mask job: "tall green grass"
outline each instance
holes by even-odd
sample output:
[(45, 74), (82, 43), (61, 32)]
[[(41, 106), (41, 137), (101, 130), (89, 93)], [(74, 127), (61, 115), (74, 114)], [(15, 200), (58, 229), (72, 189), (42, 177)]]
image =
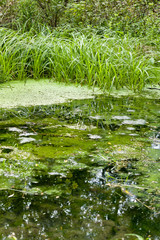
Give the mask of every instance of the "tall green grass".
[(120, 88), (124, 86), (135, 91), (142, 90), (146, 83), (151, 83), (155, 81), (154, 75), (152, 73), (154, 67), (149, 54), (143, 54), (141, 41), (137, 38), (123, 37), (123, 38), (116, 36), (115, 37), (107, 35), (99, 36), (95, 34), (88, 36), (84, 34), (76, 33), (72, 33), (69, 38), (61, 36), (55, 37), (54, 33), (46, 34), (41, 33), (36, 36), (32, 36), (28, 33), (22, 34), (1, 28), (0, 31), (0, 82), (8, 81), (6, 80), (33, 78), (38, 79), (46, 77), (47, 78), (53, 78), (58, 81), (86, 84), (90, 86), (97, 86), (104, 90), (109, 90), (113, 87)]

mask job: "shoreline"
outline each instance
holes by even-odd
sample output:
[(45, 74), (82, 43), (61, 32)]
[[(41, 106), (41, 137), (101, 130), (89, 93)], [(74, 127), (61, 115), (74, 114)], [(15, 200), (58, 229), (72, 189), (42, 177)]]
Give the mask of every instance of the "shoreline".
[(0, 85), (0, 108), (8, 108), (6, 109), (22, 106), (26, 107), (40, 105), (48, 105), (62, 103), (66, 102), (70, 100), (79, 99), (85, 99), (92, 98), (96, 95), (98, 94), (102, 94), (102, 92), (97, 88), (93, 89), (89, 88), (86, 86), (77, 86), (73, 84), (69, 84), (54, 82), (50, 79), (33, 80), (29, 79), (25, 81), (12, 81), (1, 84)]
[(50, 105), (55, 104), (64, 103), (71, 100), (82, 99), (86, 99), (93, 98), (97, 95), (103, 94), (107, 96), (120, 97), (126, 96), (135, 97), (149, 98), (154, 99), (160, 99), (160, 86), (154, 85), (156, 86), (149, 86), (151, 85), (146, 86), (144, 90), (140, 93), (135, 93), (132, 91), (124, 88), (119, 90), (114, 89), (108, 92), (104, 92), (97, 88), (90, 88), (86, 86), (82, 86), (78, 85), (55, 82), (51, 79), (46, 79), (36, 80), (28, 79), (25, 81), (12, 81), (0, 84), (0, 108), (2, 109), (6, 108), (7, 109), (23, 106), (25, 107), (41, 105)]

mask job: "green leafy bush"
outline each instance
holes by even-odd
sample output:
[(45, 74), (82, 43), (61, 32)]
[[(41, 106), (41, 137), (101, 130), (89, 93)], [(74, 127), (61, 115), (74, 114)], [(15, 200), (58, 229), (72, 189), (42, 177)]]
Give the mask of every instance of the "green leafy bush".
[(150, 34), (152, 37), (160, 33), (160, 22), (159, 13), (160, 5), (158, 0), (124, 0), (120, 1), (114, 0), (77, 0), (79, 1), (71, 0), (3, 0), (0, 6), (0, 12), (2, 16), (2, 20), (0, 22), (0, 26), (5, 26), (24, 31), (28, 31), (33, 28), (37, 31), (41, 31), (43, 25), (52, 29), (58, 27), (68, 26), (77, 28), (78, 26), (83, 28), (88, 26), (93, 27), (104, 27), (113, 30), (122, 35), (129, 33), (133, 36), (144, 36)]

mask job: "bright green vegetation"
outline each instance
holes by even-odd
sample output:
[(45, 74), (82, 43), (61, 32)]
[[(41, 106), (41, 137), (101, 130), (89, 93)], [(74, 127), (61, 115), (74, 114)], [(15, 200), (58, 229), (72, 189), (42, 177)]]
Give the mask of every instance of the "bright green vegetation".
[(21, 107), (9, 110), (0, 110), (0, 129), (1, 133), (0, 142), (0, 202), (2, 209), (0, 213), (1, 219), (0, 237), (5, 240), (12, 232), (18, 240), (23, 233), (23, 239), (34, 239), (35, 235), (42, 239), (99, 239), (107, 239), (120, 240), (124, 238), (131, 240), (138, 239), (159, 239), (160, 235), (159, 224), (160, 189), (159, 166), (160, 159), (159, 110), (159, 100), (128, 97), (116, 98), (100, 96), (94, 99), (82, 100), (76, 100), (69, 103), (49, 106), (39, 106), (27, 108)]
[[(144, 45), (143, 40), (126, 36), (122, 37), (116, 36), (110, 36), (107, 32), (103, 35), (99, 36), (94, 33), (90, 36), (79, 33), (72, 33), (70, 37), (62, 36), (54, 36), (54, 32), (49, 34), (49, 33), (42, 32), (37, 35), (33, 36), (28, 33), (20, 34), (14, 31), (1, 28), (0, 31), (0, 79), (2, 83), (7, 80), (33, 78), (37, 79), (42, 78), (51, 78), (61, 82), (86, 84), (90, 86), (96, 86), (104, 90), (111, 90), (113, 86), (117, 88), (127, 87), (127, 88), (135, 91), (140, 90), (148, 83), (158, 83), (157, 75), (158, 69), (156, 65), (159, 61), (159, 55), (156, 48), (160, 42), (156, 40)], [(154, 42), (154, 46), (150, 45)]]
[[(61, 239), (94, 240), (136, 240), (160, 240), (160, 130), (159, 120), (160, 108), (159, 102), (160, 88), (160, 35), (159, 0), (85, 0), (0, 0), (0, 101), (1, 107), (16, 107), (21, 105), (29, 106), (32, 101), (33, 107), (0, 110), (0, 240), (27, 240), (57, 240)], [(54, 105), (49, 104), (66, 101), (70, 98), (70, 94), (80, 98), (92, 96), (91, 92), (77, 92), (78, 88), (73, 92), (72, 83), (76, 85), (86, 85), (93, 89), (97, 87), (111, 97), (98, 96), (93, 99), (78, 100), (64, 104)], [(65, 82), (71, 90), (64, 89)], [(55, 86), (59, 86), (54, 95)], [(33, 79), (40, 80), (33, 84)], [(11, 80), (18, 80), (11, 84)], [(123, 97), (119, 97), (120, 91)]]
[(20, 80), (28, 78), (51, 78), (57, 81), (68, 83), (75, 83), (86, 84), (90, 86), (96, 86), (104, 90), (110, 91), (113, 87), (118, 88), (126, 87), (128, 89), (136, 91), (141, 91), (147, 83), (154, 84), (159, 83), (160, 51), (160, 35), (159, 0), (126, 0), (128, 1), (102, 0), (98, 1), (94, 0), (89, 1), (59, 0), (15, 0), (13, 5), (12, 0), (2, 0), (0, 4), (0, 16), (2, 16), (0, 23), (0, 82), (16, 79)]

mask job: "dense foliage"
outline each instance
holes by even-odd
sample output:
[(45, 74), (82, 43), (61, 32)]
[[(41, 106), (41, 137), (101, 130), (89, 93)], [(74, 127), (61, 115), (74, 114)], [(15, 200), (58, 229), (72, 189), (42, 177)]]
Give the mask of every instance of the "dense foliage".
[(125, 86), (134, 90), (140, 90), (148, 83), (156, 82), (155, 76), (158, 71), (160, 60), (160, 42), (159, 38), (160, 30), (160, 4), (158, 0), (89, 0), (84, 1), (78, 0), (1, 0), (0, 5), (0, 82), (13, 79), (52, 77), (60, 81), (82, 83), (86, 83), (91, 86), (97, 86), (104, 89), (110, 89), (114, 86), (117, 88)]
[(156, 56), (151, 46), (148, 46), (147, 51), (144, 47), (143, 43), (137, 38), (113, 36), (113, 37), (106, 33), (102, 37), (92, 32), (92, 36), (79, 33), (72, 33), (68, 39), (64, 34), (55, 37), (54, 33), (48, 34), (42, 32), (34, 37), (28, 33), (20, 34), (12, 30), (1, 29), (0, 34), (1, 41), (0, 50), (0, 70), (1, 82), (7, 80), (16, 79), (35, 78), (52, 77), (59, 81), (80, 83), (98, 87), (109, 90), (114, 86), (118, 88), (125, 86), (136, 91), (142, 89), (146, 83), (152, 83), (155, 79), (151, 71), (155, 68), (154, 63)]
[(160, 31), (160, 20), (159, 16), (160, 12), (160, 4), (158, 0), (85, 0), (87, 1), (79, 0), (11, 0), (2, 0), (0, 4), (0, 13), (1, 17), (0, 26), (24, 30), (22, 31), (27, 31), (31, 29), (41, 30), (44, 26), (48, 26), (51, 29), (58, 27), (62, 27), (66, 28), (71, 27), (84, 27), (88, 26), (97, 27), (106, 27), (116, 31), (122, 34), (130, 32), (133, 36), (149, 34), (153, 35)]

